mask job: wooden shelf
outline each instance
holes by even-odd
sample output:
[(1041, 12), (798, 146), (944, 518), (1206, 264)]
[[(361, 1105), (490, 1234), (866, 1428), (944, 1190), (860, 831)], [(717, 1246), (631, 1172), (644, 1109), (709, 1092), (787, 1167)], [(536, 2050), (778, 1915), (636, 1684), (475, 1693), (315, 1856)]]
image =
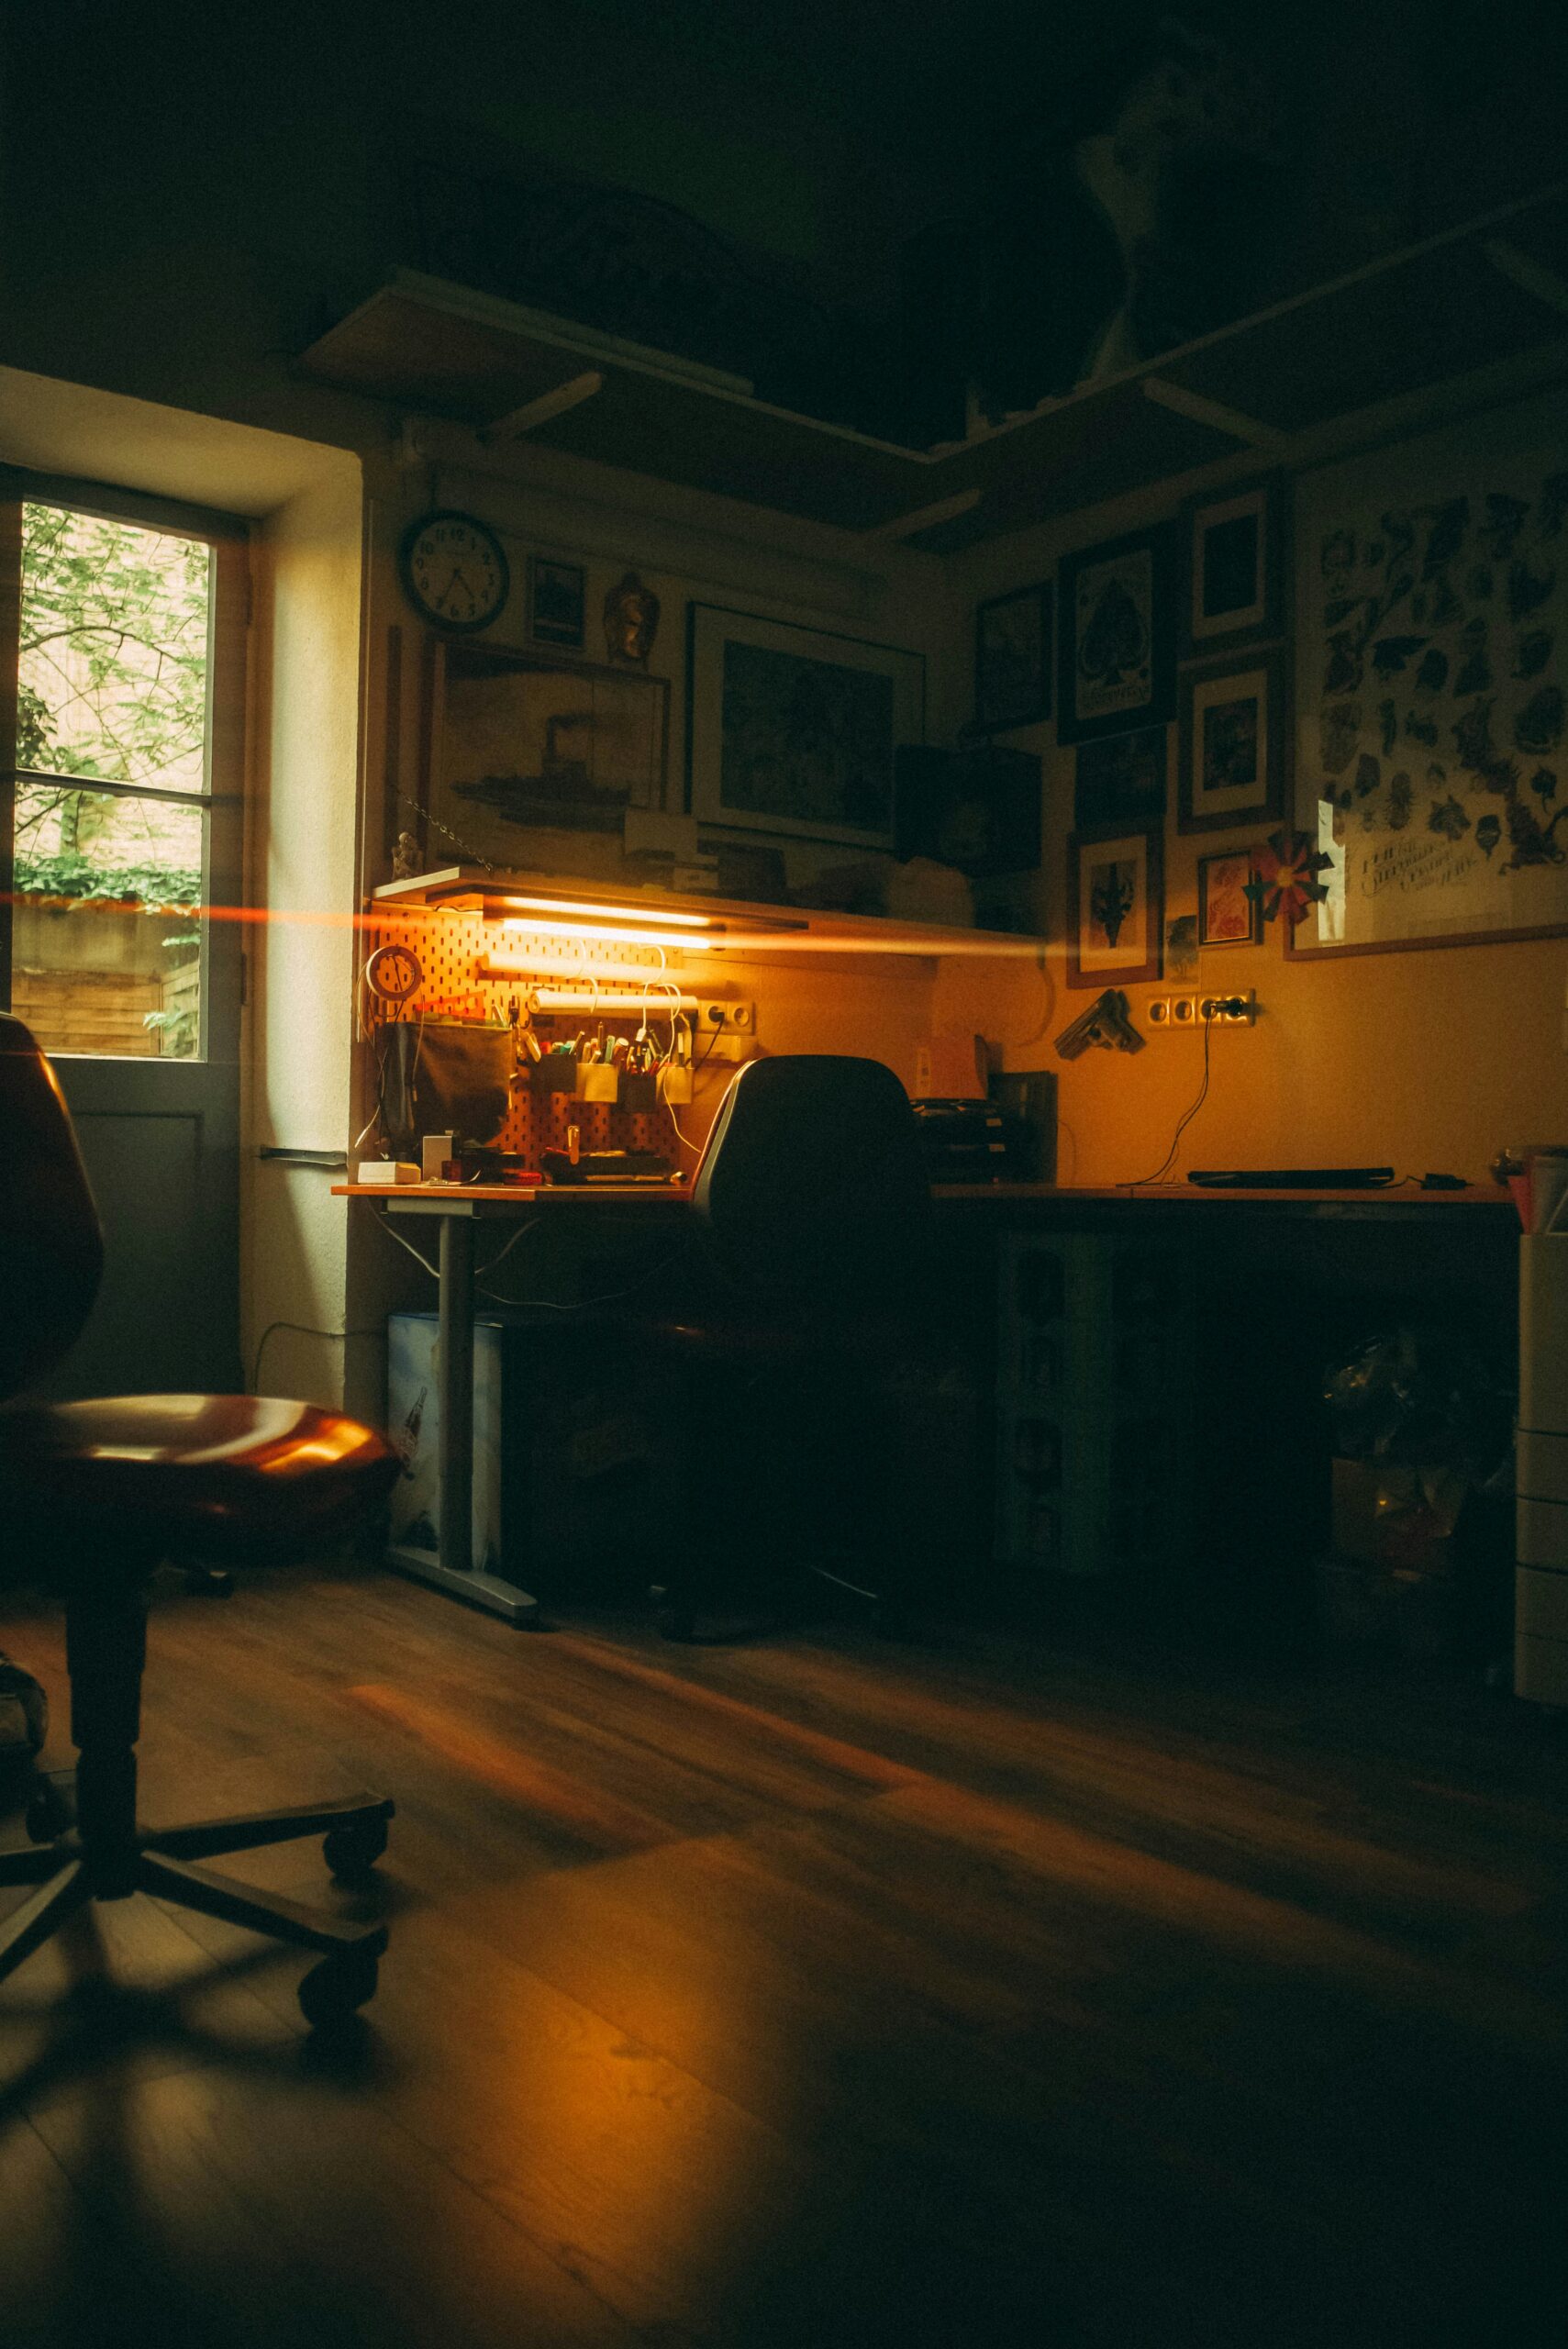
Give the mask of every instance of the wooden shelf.
[(748, 963), (770, 954), (783, 959), (808, 952), (817, 963), (824, 951), (919, 957), (1036, 954), (1044, 951), (1044, 941), (1026, 934), (979, 930), (816, 909), (784, 907), (740, 900), (518, 871), (494, 872), (473, 866), (451, 866), (407, 880), (379, 885), (371, 901), (378, 907), (470, 914), (503, 911), (501, 901), (517, 893), (583, 902), (586, 920), (593, 907), (613, 904), (656, 925), (661, 912), (689, 912), (707, 916), (718, 928), (718, 935), (694, 940), (694, 943), (743, 951)]
[[(1316, 426), (1524, 355), (1562, 339), (1568, 307), (1568, 183), (1510, 204), (964, 442), (933, 451), (906, 448), (759, 402), (745, 382), (436, 278), (402, 271), (308, 348), (298, 363), (310, 378), (505, 439), (523, 433), (571, 453), (853, 531), (882, 532), (943, 553), (1129, 493), (1251, 447), (1261, 455)], [(922, 529), (898, 527), (934, 507), (968, 501)]]

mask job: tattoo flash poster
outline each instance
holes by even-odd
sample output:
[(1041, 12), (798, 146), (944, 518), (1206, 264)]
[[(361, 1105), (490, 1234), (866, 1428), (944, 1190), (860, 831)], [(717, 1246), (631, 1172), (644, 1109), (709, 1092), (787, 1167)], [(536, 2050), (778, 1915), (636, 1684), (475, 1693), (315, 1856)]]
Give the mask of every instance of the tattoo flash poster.
[(1322, 876), (1329, 896), (1299, 927), (1293, 951), (1407, 944), (1568, 927), (1568, 740), (1564, 726), (1564, 650), (1568, 633), (1568, 443), (1546, 402), (1525, 406), (1304, 478), (1297, 486), (1297, 821), (1333, 859)]

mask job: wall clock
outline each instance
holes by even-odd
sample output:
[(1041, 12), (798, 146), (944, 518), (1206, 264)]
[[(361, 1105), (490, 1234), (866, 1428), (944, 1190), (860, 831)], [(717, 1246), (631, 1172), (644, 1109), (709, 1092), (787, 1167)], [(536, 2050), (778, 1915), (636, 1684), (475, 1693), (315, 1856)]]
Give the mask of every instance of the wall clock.
[(509, 570), (503, 548), (495, 533), (475, 518), (453, 509), (438, 509), (415, 521), (405, 535), (400, 551), (400, 569), (406, 591), (421, 614), (445, 630), (462, 634), (484, 628), (501, 614), (509, 595)]

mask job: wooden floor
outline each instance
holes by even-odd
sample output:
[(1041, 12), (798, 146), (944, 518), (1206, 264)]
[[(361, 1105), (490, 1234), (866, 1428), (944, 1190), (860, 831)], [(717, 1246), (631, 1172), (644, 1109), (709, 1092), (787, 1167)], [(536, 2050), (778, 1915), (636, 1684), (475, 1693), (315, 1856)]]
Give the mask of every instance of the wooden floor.
[[(257, 1578), (227, 1605), (170, 1591), (155, 1606), (142, 1746), (145, 1814), (171, 1820), (371, 1784), (399, 1802), (380, 1890), (393, 1941), (363, 2040), (334, 2055), (309, 2043), (295, 2001), (300, 1959), (148, 1901), (114, 1905), (0, 1988), (0, 2343), (417, 2344), (1040, 2344), (1550, 2343), (1563, 2339), (1568, 2116), (1568, 1742), (1555, 1723), (1483, 1694), (1096, 1662), (972, 1633), (892, 1650), (852, 1628), (722, 1651), (670, 1650), (637, 1623), (524, 1636), (395, 1579), (348, 1573)], [(0, 1643), (48, 1681), (58, 1724), (50, 1759), (69, 1759), (59, 1621), (13, 1610)], [(261, 1884), (353, 1908), (309, 1843), (228, 1864)], [(93, 2001), (56, 2002), (104, 1966), (138, 1989), (109, 2034)]]

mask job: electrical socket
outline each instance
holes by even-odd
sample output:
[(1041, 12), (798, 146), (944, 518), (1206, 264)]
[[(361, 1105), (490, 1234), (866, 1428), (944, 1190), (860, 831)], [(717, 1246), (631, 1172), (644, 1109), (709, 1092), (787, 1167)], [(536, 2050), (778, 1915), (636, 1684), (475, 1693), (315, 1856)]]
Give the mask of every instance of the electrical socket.
[[(1255, 1024), (1258, 1009), (1256, 988), (1244, 991), (1236, 990), (1227, 996), (1205, 996), (1198, 999), (1197, 1018), (1200, 1024), (1229, 1024), (1251, 1026)], [(1240, 1003), (1240, 1009), (1229, 1008), (1233, 1003)]]
[(755, 1005), (753, 1001), (723, 999), (698, 999), (697, 1026), (705, 1034), (725, 1031), (750, 1035), (755, 1030)]
[[(1171, 998), (1167, 996), (1156, 996), (1150, 1000), (1147, 1007), (1147, 1019), (1151, 1027), (1169, 1027), (1171, 1023)], [(1568, 1020), (1568, 1011), (1564, 1012), (1565, 1020)]]
[(1191, 995), (1178, 995), (1170, 998), (1171, 1023), (1173, 1028), (1191, 1028), (1196, 1024), (1197, 997)]

